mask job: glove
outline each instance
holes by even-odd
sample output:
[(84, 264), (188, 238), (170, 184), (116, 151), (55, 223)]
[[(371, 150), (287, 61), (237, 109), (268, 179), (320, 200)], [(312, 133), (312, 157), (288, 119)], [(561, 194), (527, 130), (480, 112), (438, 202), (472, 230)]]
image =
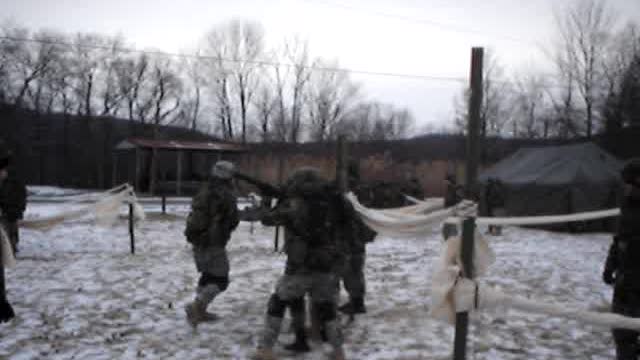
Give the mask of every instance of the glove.
[(15, 317), (15, 313), (14, 313), (13, 309), (6, 299), (0, 299), (0, 323), (6, 322), (10, 320)]
[(604, 271), (602, 276), (603, 278), (603, 282), (608, 285), (612, 285), (616, 282), (615, 281), (614, 273), (610, 271)]

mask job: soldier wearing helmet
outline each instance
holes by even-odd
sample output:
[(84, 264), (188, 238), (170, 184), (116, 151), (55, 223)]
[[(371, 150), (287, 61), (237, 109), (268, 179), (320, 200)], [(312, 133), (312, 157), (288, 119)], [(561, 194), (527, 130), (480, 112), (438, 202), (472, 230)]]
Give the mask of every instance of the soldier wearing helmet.
[(336, 240), (335, 232), (344, 220), (344, 202), (341, 195), (320, 174), (316, 168), (300, 168), (293, 173), (287, 181), (284, 190), (286, 194), (276, 207), (263, 216), (262, 223), (268, 226), (285, 226), (285, 252), (287, 257), (284, 275), (280, 278), (268, 303), (264, 329), (255, 358), (261, 360), (274, 359), (273, 348), (278, 337), (285, 311), (288, 307), (292, 314), (293, 324), (296, 334), (296, 342), (287, 348), (296, 351), (308, 351), (304, 326), (304, 295), (309, 293), (313, 306), (325, 328), (328, 339), (333, 348), (333, 359), (338, 360), (344, 359), (343, 342), (340, 326), (337, 317), (336, 294), (338, 281), (337, 272), (342, 263), (339, 245)]
[(229, 264), (226, 247), (232, 232), (237, 226), (239, 222), (237, 203), (232, 183), (233, 164), (226, 161), (218, 161), (211, 169), (209, 180), (192, 200), (191, 211), (186, 221), (185, 235), (188, 242), (192, 245), (196, 268), (201, 275), (198, 284), (194, 301), (185, 306), (188, 322), (195, 328), (200, 322), (216, 320), (216, 315), (206, 312), (208, 306), (216, 296), (226, 290), (229, 284)]
[(26, 206), (26, 199), (27, 195), (26, 188), (23, 182), (19, 180), (11, 170), (12, 153), (3, 141), (0, 141), (0, 219), (9, 237), (14, 253), (18, 250), (19, 235), (18, 222), (23, 216)]
[[(612, 307), (612, 311), (625, 316), (640, 317), (640, 264), (637, 260), (640, 256), (640, 157), (626, 163), (621, 173), (622, 179), (625, 184), (624, 196), (620, 206), (621, 213), (618, 222), (618, 228), (607, 257), (603, 274), (603, 281), (614, 288)], [(618, 360), (637, 359), (637, 355), (640, 351), (638, 340), (639, 332), (625, 329), (613, 329), (613, 335), (616, 346), (616, 355)]]
[[(17, 221), (22, 218), (26, 205), (26, 189), (23, 183), (17, 180), (9, 170), (11, 158), (12, 154), (4, 142), (0, 140), (0, 225), (8, 236), (14, 252), (17, 251), (18, 235), (18, 228)], [(0, 322), (4, 322), (12, 319), (15, 315), (12, 307), (8, 301), (6, 294), (4, 270), (4, 266), (0, 263)], [(2, 261), (2, 248), (0, 245), (0, 262)]]

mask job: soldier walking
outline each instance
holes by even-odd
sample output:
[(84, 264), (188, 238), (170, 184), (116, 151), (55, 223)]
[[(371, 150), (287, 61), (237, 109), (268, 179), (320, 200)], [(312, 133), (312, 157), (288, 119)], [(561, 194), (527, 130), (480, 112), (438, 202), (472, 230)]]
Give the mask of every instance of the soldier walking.
[(237, 200), (233, 192), (232, 178), (233, 164), (226, 161), (218, 161), (212, 168), (208, 182), (192, 200), (192, 209), (187, 219), (185, 233), (186, 239), (192, 246), (196, 268), (201, 275), (199, 279), (194, 301), (186, 305), (185, 309), (188, 321), (192, 327), (196, 328), (199, 323), (205, 321), (212, 321), (216, 319), (216, 315), (206, 311), (208, 306), (216, 296), (226, 290), (229, 284), (229, 264), (226, 247), (232, 232), (237, 227), (239, 220), (237, 206)]
[(304, 325), (304, 294), (309, 293), (314, 308), (324, 326), (328, 340), (333, 347), (332, 360), (344, 360), (343, 340), (340, 326), (337, 316), (336, 298), (338, 281), (337, 271), (342, 264), (339, 247), (334, 236), (336, 227), (340, 226), (344, 218), (342, 211), (342, 195), (330, 190), (327, 181), (322, 178), (316, 168), (302, 168), (295, 171), (285, 185), (285, 196), (274, 209), (265, 214), (262, 221), (267, 226), (285, 226), (285, 251), (287, 258), (284, 274), (277, 283), (275, 291), (269, 298), (264, 328), (254, 359), (263, 360), (274, 360), (273, 348), (277, 340), (286, 308), (290, 309), (296, 336), (294, 347), (306, 346), (306, 331)]

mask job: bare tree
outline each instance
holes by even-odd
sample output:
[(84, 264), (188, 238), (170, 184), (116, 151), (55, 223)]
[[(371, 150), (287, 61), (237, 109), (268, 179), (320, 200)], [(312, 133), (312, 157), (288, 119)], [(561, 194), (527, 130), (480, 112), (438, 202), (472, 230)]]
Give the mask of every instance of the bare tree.
[[(358, 86), (353, 83), (346, 72), (328, 71), (317, 71), (311, 74), (307, 94), (307, 106), (309, 114), (311, 139), (315, 141), (324, 141), (328, 139), (335, 139), (340, 131), (341, 123), (345, 117), (352, 109), (357, 99), (358, 93)], [(318, 59), (317, 63), (324, 67), (334, 68), (338, 68), (337, 62), (325, 63)]]
[(204, 65), (199, 56), (195, 58), (185, 58), (183, 61), (183, 67), (185, 70), (185, 91), (184, 95), (185, 99), (182, 104), (182, 115), (185, 120), (185, 124), (192, 130), (197, 130), (202, 106), (202, 98), (204, 89), (206, 82), (204, 75), (205, 70)]
[[(288, 135), (287, 140), (295, 144), (301, 140), (302, 130), (302, 117), (304, 94), (304, 90), (308, 82), (311, 75), (311, 68), (314, 64), (310, 64), (308, 43), (297, 37), (285, 42), (285, 57), (292, 66), (290, 67), (291, 73), (290, 86), (291, 98)], [(283, 92), (281, 87), (278, 92), (281, 98), (281, 111), (283, 111)]]
[(518, 122), (514, 136), (529, 138), (548, 138), (551, 133), (551, 122), (547, 114), (547, 108), (545, 102), (545, 89), (548, 87), (542, 75), (531, 72), (522, 74), (516, 78), (513, 103), (514, 117), (513, 121)]
[(121, 108), (125, 96), (119, 88), (119, 78), (118, 73), (126, 70), (117, 68), (124, 65), (121, 60), (122, 54), (121, 49), (124, 44), (124, 39), (118, 35), (110, 38), (105, 39), (106, 45), (109, 49), (104, 51), (103, 55), (100, 59), (100, 69), (101, 77), (100, 85), (101, 89), (100, 94), (102, 105), (101, 116), (116, 116)]
[(615, 18), (612, 12), (607, 6), (605, 0), (585, 0), (574, 3), (576, 4), (566, 8), (562, 14), (556, 14), (556, 23), (561, 40), (559, 53), (563, 55), (556, 57), (558, 70), (564, 73), (574, 81), (585, 107), (585, 117), (586, 135), (589, 139), (594, 133), (594, 121), (597, 116), (596, 102), (600, 96), (603, 72), (604, 55), (606, 51), (611, 29), (615, 22)]
[(157, 137), (159, 126), (165, 123), (166, 119), (179, 108), (182, 94), (183, 85), (181, 80), (174, 69), (172, 65), (171, 59), (163, 57), (154, 58), (153, 69), (150, 81), (151, 85), (151, 95), (153, 106), (154, 137)]
[(274, 112), (277, 106), (276, 98), (273, 93), (273, 90), (265, 80), (259, 89), (256, 101), (256, 106), (258, 114), (260, 129), (260, 137), (262, 142), (267, 142), (271, 140), (271, 134), (272, 130), (270, 127)]
[(615, 35), (611, 42), (605, 58), (604, 67), (604, 73), (606, 81), (606, 100), (602, 107), (603, 117), (603, 125), (606, 132), (613, 132), (622, 128), (628, 120), (624, 117), (624, 100), (623, 91), (633, 77), (634, 61), (640, 57), (640, 31), (635, 23), (630, 23), (625, 28)]

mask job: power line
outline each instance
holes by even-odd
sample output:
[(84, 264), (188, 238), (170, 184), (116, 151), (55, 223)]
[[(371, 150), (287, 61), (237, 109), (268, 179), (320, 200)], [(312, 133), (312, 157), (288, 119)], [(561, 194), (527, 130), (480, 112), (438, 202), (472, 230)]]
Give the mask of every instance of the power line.
[(425, 19), (419, 19), (407, 16), (400, 15), (365, 9), (343, 4), (330, 2), (321, 0), (300, 0), (304, 2), (323, 4), (324, 6), (337, 7), (356, 12), (367, 13), (377, 16), (396, 19), (414, 23), (432, 26), (440, 28), (444, 30), (461, 33), (465, 33), (501, 39), (516, 43), (530, 45), (537, 45), (536, 42), (517, 37), (501, 35), (490, 34), (474, 29), (459, 26), (459, 25), (445, 23), (433, 20)]
[(141, 50), (132, 48), (108, 46), (96, 44), (83, 44), (81, 45), (63, 41), (5, 36), (0, 36), (0, 40), (4, 40), (16, 42), (25, 42), (81, 48), (101, 50), (113, 52), (136, 53), (157, 56), (202, 59), (234, 63), (253, 64), (255, 65), (277, 67), (302, 68), (315, 71), (356, 74), (363, 75), (414, 79), (428, 81), (436, 81), (449, 82), (466, 83), (467, 79), (460, 77), (400, 73), (359, 70), (346, 68), (330, 67), (311, 65), (299, 65), (274, 61), (262, 60), (232, 59), (209, 55), (189, 54), (174, 53), (162, 51), (150, 50)]

